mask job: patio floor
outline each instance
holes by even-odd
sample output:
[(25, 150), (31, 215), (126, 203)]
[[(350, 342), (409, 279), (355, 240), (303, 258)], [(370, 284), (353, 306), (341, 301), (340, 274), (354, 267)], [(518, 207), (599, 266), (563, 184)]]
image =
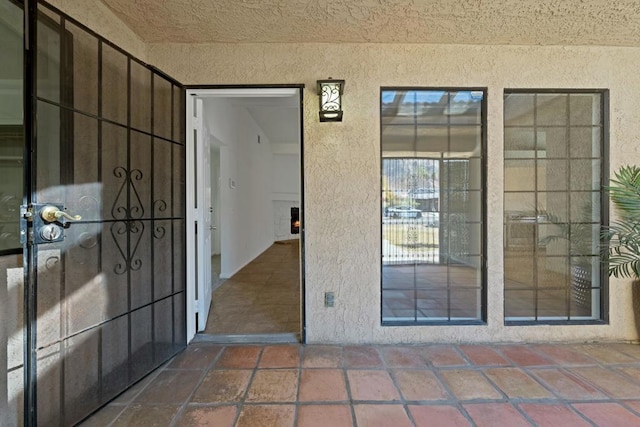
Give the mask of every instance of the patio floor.
[(216, 345), (203, 343), (193, 345), (86, 421), (84, 426), (331, 426), (501, 426), (625, 426), (640, 425), (640, 346), (631, 344), (443, 345), (403, 346), (247, 345)]

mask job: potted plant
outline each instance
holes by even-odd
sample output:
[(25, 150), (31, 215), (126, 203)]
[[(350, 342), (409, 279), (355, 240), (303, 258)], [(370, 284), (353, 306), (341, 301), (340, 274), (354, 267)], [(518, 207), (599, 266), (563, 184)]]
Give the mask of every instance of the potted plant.
[(543, 220), (542, 224), (546, 223), (552, 226), (548, 234), (542, 236), (539, 242), (542, 247), (554, 242), (562, 241), (569, 246), (569, 252), (571, 253), (570, 282), (571, 299), (582, 309), (589, 309), (591, 304), (592, 272), (593, 253), (598, 251), (594, 247), (594, 237), (597, 238), (599, 234), (599, 228), (594, 230), (594, 226), (591, 215), (591, 210), (589, 206), (585, 206), (581, 211), (581, 215), (578, 221), (572, 221), (564, 220), (551, 212), (545, 211), (538, 213)]
[(611, 180), (611, 185), (607, 189), (618, 214), (618, 218), (602, 231), (603, 240), (607, 243), (608, 271), (610, 276), (636, 279), (640, 278), (640, 166), (623, 166), (615, 174), (615, 178)]

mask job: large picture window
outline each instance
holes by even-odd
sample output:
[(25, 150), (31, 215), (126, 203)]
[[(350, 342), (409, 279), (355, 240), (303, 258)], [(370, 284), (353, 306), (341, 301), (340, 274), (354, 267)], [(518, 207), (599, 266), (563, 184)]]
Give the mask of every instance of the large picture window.
[(478, 323), (484, 321), (484, 203), (485, 91), (481, 89), (427, 89), (383, 88), (381, 92), (381, 153), (382, 293), (382, 324)]
[(606, 93), (601, 91), (582, 92), (516, 91), (504, 91), (504, 257), (505, 279), (505, 316), (507, 322), (534, 321), (539, 322), (597, 320), (602, 318), (602, 288), (606, 279), (599, 254), (601, 225), (607, 214), (602, 209), (607, 207), (602, 190), (606, 173), (605, 127)]

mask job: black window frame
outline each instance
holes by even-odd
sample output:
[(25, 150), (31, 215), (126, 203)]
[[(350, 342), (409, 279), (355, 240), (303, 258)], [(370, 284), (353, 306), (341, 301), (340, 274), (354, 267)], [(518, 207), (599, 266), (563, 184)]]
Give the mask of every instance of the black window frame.
[[(385, 327), (404, 326), (487, 326), (488, 300), (487, 257), (488, 238), (487, 219), (487, 188), (488, 166), (487, 162), (488, 142), (487, 130), (488, 126), (488, 87), (472, 86), (467, 87), (451, 86), (381, 86), (379, 97), (380, 143), (379, 141), (380, 155), (379, 209), (378, 218), (382, 219), (384, 209), (382, 196), (383, 190), (384, 155), (383, 144), (383, 96), (386, 91), (426, 91), (465, 92), (480, 91), (483, 95), (480, 104), (481, 151), (480, 156), (481, 179), (480, 188), (481, 193), (480, 202), (480, 229), (482, 241), (480, 247), (481, 251), (480, 258), (480, 317), (476, 319), (451, 319), (451, 307), (448, 307), (449, 320), (417, 320), (412, 321), (400, 320), (384, 320), (383, 313), (384, 301), (383, 296), (384, 286), (383, 273), (384, 267), (382, 242), (383, 230), (383, 223), (380, 219), (380, 302), (379, 311), (381, 326)], [(449, 121), (447, 127), (451, 126)]]
[[(505, 123), (505, 113), (504, 100), (508, 94), (550, 95), (557, 94), (599, 94), (601, 98), (601, 108), (600, 115), (602, 134), (601, 132), (600, 205), (600, 227), (608, 227), (610, 215), (608, 193), (605, 188), (609, 183), (610, 173), (610, 90), (606, 88), (504, 88), (502, 96), (503, 102), (502, 116), (503, 120), (503, 172), (505, 163), (504, 151), (504, 131), (507, 127)], [(516, 320), (507, 318), (506, 311), (507, 298), (506, 291), (505, 254), (503, 250), (503, 322), (505, 326), (576, 325), (604, 325), (609, 324), (609, 282), (607, 252), (600, 250), (600, 287), (599, 318), (587, 319), (571, 319), (569, 314), (568, 319)], [(504, 210), (505, 206), (503, 204), (503, 215), (502, 222), (503, 230), (506, 230)], [(503, 248), (507, 237), (506, 231), (503, 240)], [(506, 193), (503, 187), (502, 193), (503, 201)], [(570, 111), (566, 113), (569, 119)], [(571, 126), (567, 120), (567, 127)], [(531, 126), (535, 128), (535, 123)]]

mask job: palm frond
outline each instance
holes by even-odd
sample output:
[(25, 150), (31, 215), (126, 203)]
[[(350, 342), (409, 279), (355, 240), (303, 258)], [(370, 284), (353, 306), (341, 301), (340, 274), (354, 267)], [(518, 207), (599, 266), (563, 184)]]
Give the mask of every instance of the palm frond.
[(613, 223), (602, 231), (601, 236), (602, 240), (608, 244), (608, 250), (609, 274), (615, 277), (630, 278), (636, 278), (640, 277), (640, 222), (636, 221), (626, 221), (620, 220)]
[(613, 185), (606, 187), (610, 194), (612, 200), (618, 209), (621, 218), (636, 219), (640, 219), (640, 166), (623, 166), (614, 174), (615, 178), (610, 180)]

